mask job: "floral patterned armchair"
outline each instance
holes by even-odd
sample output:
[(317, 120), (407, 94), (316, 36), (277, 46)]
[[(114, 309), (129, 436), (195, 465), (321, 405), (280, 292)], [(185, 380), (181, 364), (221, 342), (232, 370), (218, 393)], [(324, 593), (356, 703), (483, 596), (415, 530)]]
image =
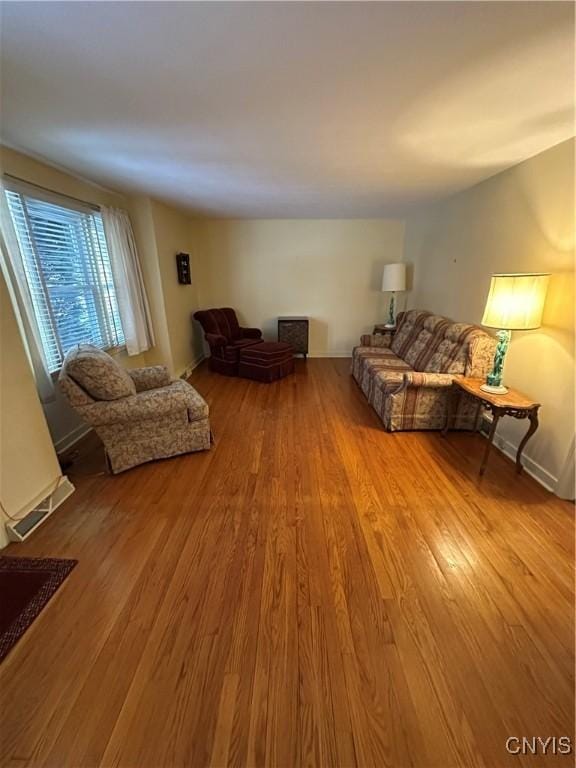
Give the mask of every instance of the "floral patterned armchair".
[(89, 344), (76, 346), (67, 353), (59, 377), (59, 385), (71, 405), (87, 423), (91, 425), (104, 443), (107, 459), (112, 472), (118, 473), (145, 462), (210, 448), (211, 440), (208, 405), (190, 384), (182, 380), (172, 381), (165, 366), (148, 367), (125, 370), (107, 353)]

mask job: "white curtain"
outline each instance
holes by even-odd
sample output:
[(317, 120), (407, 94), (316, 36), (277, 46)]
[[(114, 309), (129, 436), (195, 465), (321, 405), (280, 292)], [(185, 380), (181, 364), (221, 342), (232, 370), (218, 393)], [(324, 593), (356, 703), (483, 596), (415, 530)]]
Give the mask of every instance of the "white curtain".
[(153, 347), (155, 342), (148, 301), (132, 227), (127, 213), (123, 210), (102, 206), (101, 211), (102, 219), (108, 247), (118, 301), (118, 306), (127, 349), (129, 355), (136, 355)]
[(40, 334), (26, 277), (23, 258), (8, 206), (4, 185), (0, 182), (0, 263), (12, 302), (28, 357), (33, 371), (39, 396), (43, 403), (54, 402), (56, 398), (54, 385), (46, 363)]

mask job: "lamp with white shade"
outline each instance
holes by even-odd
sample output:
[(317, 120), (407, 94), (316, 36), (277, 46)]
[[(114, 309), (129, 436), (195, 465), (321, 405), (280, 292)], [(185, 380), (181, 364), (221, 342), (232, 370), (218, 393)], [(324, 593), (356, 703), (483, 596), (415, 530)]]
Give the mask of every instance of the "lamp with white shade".
[(502, 384), (502, 376), (504, 361), (509, 344), (512, 330), (530, 330), (540, 327), (550, 273), (518, 273), (516, 274), (493, 274), (482, 322), (484, 326), (498, 329), (497, 335), (498, 341), (495, 354), (493, 367), (481, 389), (494, 394), (505, 394), (509, 389)]
[(396, 328), (395, 315), (395, 293), (406, 290), (406, 263), (393, 263), (384, 265), (382, 281), (382, 292), (391, 292), (388, 321), (386, 323), (384, 328)]

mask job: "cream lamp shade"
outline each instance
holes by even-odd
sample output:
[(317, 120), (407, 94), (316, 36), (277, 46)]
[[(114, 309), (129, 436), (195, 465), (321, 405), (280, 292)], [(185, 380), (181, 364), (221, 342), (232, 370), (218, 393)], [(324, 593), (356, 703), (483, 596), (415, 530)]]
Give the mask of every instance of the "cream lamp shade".
[(406, 263), (393, 263), (384, 265), (381, 290), (384, 292), (389, 292), (404, 291), (406, 288)]
[(550, 274), (545, 273), (524, 273), (520, 274), (493, 274), (482, 322), (484, 326), (498, 329), (497, 334), (498, 342), (496, 346), (492, 371), (487, 375), (485, 383), (481, 385), (481, 390), (494, 394), (504, 394), (509, 390), (502, 384), (502, 378), (504, 363), (511, 336), (512, 330), (528, 330), (540, 327), (548, 282)]
[(496, 274), (492, 275), (489, 293), (481, 325), (492, 328), (510, 330), (528, 330), (540, 327), (547, 288), (550, 275), (546, 273), (533, 273), (529, 274)]

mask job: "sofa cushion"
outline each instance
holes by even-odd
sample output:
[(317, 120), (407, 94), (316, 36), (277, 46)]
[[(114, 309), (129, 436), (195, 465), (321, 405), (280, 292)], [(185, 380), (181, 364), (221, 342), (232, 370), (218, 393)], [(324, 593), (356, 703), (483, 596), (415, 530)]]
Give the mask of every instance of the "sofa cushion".
[(258, 343), (258, 340), (252, 339), (240, 339), (229, 344), (222, 348), (222, 356), (225, 360), (237, 362), (239, 360), (239, 356), (242, 349), (252, 346)]
[(446, 329), (442, 340), (424, 368), (425, 372), (435, 372), (455, 374), (462, 374), (466, 372), (471, 359), (471, 351), (470, 344), (474, 337), (479, 334), (486, 335), (479, 327), (468, 324), (460, 323), (450, 323)]
[(242, 349), (240, 353), (240, 362), (254, 362), (271, 363), (293, 358), (294, 354), (293, 347), (289, 344), (282, 342), (259, 342), (261, 343), (252, 344)]
[(420, 333), (424, 326), (426, 319), (431, 316), (431, 312), (416, 310), (411, 310), (402, 314), (399, 321), (398, 326), (391, 344), (392, 351), (399, 357), (404, 359), (406, 354)]
[(381, 371), (409, 371), (413, 369), (404, 361), (397, 357), (380, 357), (378, 358), (370, 358), (365, 361), (365, 371), (370, 375), (374, 375)]
[(136, 385), (126, 370), (121, 367), (112, 357), (102, 350), (90, 344), (81, 344), (69, 351), (64, 362), (65, 373), (93, 398), (97, 400), (111, 401), (136, 394)]
[(378, 378), (379, 374), (398, 373), (402, 376), (403, 372), (411, 370), (410, 366), (404, 361), (396, 356), (389, 350), (389, 355), (380, 355), (373, 357), (364, 358), (361, 364), (361, 369), (357, 378), (362, 390), (368, 399), (370, 399), (372, 389)]
[(355, 377), (359, 382), (368, 364), (373, 360), (382, 359), (386, 359), (394, 361), (400, 361), (400, 359), (394, 354), (390, 348), (386, 347), (371, 347), (359, 346), (353, 349), (353, 359), (352, 368)]
[(423, 326), (405, 354), (403, 359), (416, 371), (424, 371), (426, 365), (443, 339), (444, 334), (450, 323), (448, 319), (438, 315), (430, 315), (424, 321)]

